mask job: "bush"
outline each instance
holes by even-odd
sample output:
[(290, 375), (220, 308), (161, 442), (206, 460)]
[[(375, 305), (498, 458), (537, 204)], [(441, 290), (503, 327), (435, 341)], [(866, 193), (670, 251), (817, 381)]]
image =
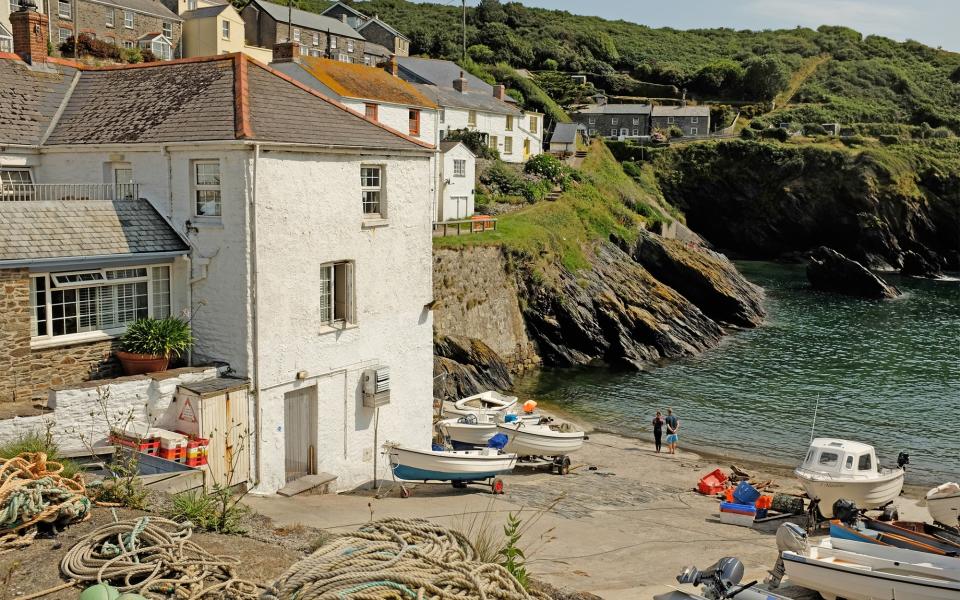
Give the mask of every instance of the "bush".
[(242, 523), (251, 510), (238, 502), (236, 497), (229, 489), (216, 484), (212, 491), (208, 493), (204, 489), (180, 493), (174, 497), (173, 505), (170, 515), (171, 519), (179, 522), (188, 521), (198, 528), (209, 531), (228, 534), (243, 534), (245, 530)]
[(549, 154), (543, 153), (529, 159), (524, 166), (524, 172), (530, 174), (537, 175), (556, 183), (561, 183), (565, 178), (567, 170), (562, 162), (557, 158)]
[(885, 145), (894, 145), (898, 144), (902, 141), (899, 136), (887, 134), (882, 134), (878, 137), (880, 142)]
[(614, 140), (604, 140), (604, 142), (618, 162), (631, 161), (635, 162), (643, 160), (645, 151), (642, 147), (631, 142)]
[(523, 180), (517, 171), (501, 161), (497, 160), (491, 164), (489, 168), (481, 172), (479, 179), (482, 184), (495, 194), (503, 196), (523, 196), (525, 187)]
[(804, 135), (810, 136), (821, 135), (826, 135), (827, 133), (826, 129), (822, 125), (814, 123), (805, 123), (802, 128)]
[(449, 131), (444, 139), (448, 141), (461, 141), (466, 145), (477, 158), (488, 159), (500, 159), (498, 150), (489, 147), (485, 141), (482, 133), (478, 131), (466, 129), (458, 129)]
[(676, 126), (671, 126), (668, 131), (669, 138), (680, 138), (684, 136), (682, 129)]
[(642, 173), (641, 169), (637, 163), (632, 161), (624, 161), (621, 165), (625, 173), (633, 178), (637, 178), (641, 177)]
[(139, 48), (122, 48), (120, 51), (120, 58), (125, 62), (133, 64), (144, 62), (143, 54)]
[(120, 341), (121, 348), (127, 352), (146, 354), (176, 358), (189, 349), (194, 343), (189, 323), (178, 318), (171, 317), (163, 319), (148, 318), (139, 320), (129, 326)]
[[(89, 36), (85, 34), (80, 34), (77, 44), (76, 53), (79, 56), (87, 56), (107, 60), (121, 60), (121, 49), (117, 46)], [(61, 44), (59, 49), (62, 56), (72, 57), (74, 54), (74, 43), (75, 39), (72, 35), (66, 41)]]
[[(547, 70), (553, 71), (557, 71), (559, 67), (559, 63), (555, 60), (551, 58), (543, 60), (543, 68)], [(960, 72), (960, 69), (957, 70)]]
[(851, 136), (847, 136), (841, 137), (841, 142), (845, 145), (849, 147), (858, 146), (864, 144), (866, 140), (863, 136), (859, 135), (853, 135)]
[(751, 140), (755, 139), (757, 137), (757, 133), (752, 129), (748, 128), (745, 128), (740, 131), (740, 136), (742, 139)]
[(750, 123), (750, 128), (756, 130), (762, 130), (766, 129), (770, 127), (770, 123), (762, 119), (753, 119)]
[(60, 475), (66, 478), (73, 478), (80, 470), (79, 465), (71, 460), (61, 457), (58, 445), (53, 440), (52, 431), (48, 429), (45, 433), (34, 431), (23, 433), (14, 439), (0, 445), (0, 458), (9, 459), (16, 457), (24, 453), (43, 453), (47, 455), (47, 460), (60, 463), (64, 468)]
[(761, 137), (767, 139), (774, 139), (783, 142), (787, 141), (789, 138), (789, 133), (787, 130), (779, 128), (770, 128), (760, 132)]

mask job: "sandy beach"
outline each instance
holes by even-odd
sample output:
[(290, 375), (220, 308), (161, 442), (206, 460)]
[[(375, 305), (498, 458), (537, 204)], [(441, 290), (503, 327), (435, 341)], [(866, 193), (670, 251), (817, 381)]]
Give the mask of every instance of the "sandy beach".
[[(762, 580), (776, 559), (775, 526), (764, 531), (719, 523), (717, 499), (701, 496), (692, 490), (700, 476), (718, 467), (728, 470), (731, 462), (680, 448), (678, 455), (655, 454), (652, 442), (594, 431), (582, 450), (573, 457), (573, 471), (563, 478), (544, 469), (519, 466), (512, 474), (505, 476), (506, 494), (496, 497), (480, 485), (457, 491), (446, 484), (413, 484), (411, 498), (400, 498), (397, 489), (379, 499), (365, 492), (334, 496), (248, 497), (246, 502), (280, 526), (300, 524), (336, 531), (351, 529), (375, 517), (420, 517), (463, 529), (487, 528), (500, 532), (508, 513), (518, 514), (532, 524), (522, 539), (532, 574), (548, 583), (614, 600), (648, 598), (671, 589), (680, 570), (691, 563), (703, 568), (724, 556), (737, 556), (747, 567), (746, 581)], [(736, 462), (761, 480), (774, 479), (779, 491), (800, 490), (796, 482), (782, 469), (759, 469), (759, 465)], [(900, 498), (902, 516), (923, 518), (926, 511), (907, 497)], [(780, 590), (791, 598), (816, 598), (814, 594), (793, 587)]]

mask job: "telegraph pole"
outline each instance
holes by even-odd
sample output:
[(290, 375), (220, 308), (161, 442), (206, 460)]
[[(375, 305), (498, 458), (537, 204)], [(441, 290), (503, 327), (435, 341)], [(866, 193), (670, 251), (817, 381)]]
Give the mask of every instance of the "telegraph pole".
[(287, 42), (293, 43), (292, 30), (292, 16), (293, 0), (288, 0), (288, 31)]
[(463, 52), (462, 57), (465, 60), (467, 56), (466, 35), (466, 0), (462, 0), (462, 5), (463, 9), (462, 14), (462, 48)]

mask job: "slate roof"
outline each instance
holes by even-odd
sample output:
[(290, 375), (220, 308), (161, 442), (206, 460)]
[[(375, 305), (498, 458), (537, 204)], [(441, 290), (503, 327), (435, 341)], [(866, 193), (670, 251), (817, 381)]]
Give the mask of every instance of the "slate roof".
[(475, 156), (468, 146), (461, 141), (457, 140), (458, 141), (441, 141), (439, 145), (442, 153), (446, 153), (459, 146), (462, 146), (471, 156)]
[(364, 54), (368, 54), (381, 57), (388, 58), (393, 55), (393, 52), (381, 45), (367, 40), (364, 44)]
[[(416, 57), (404, 57), (398, 56), (399, 74), (403, 78), (414, 83), (423, 83), (454, 91), (453, 83), (462, 73), (468, 84), (468, 93), (476, 92), (491, 97), (493, 96), (493, 86), (465, 71), (454, 62), (445, 60)], [(507, 96), (506, 103), (516, 103), (515, 99)]]
[(522, 113), (517, 107), (499, 100), (492, 96), (492, 88), (489, 94), (468, 89), (467, 93), (461, 93), (452, 88), (447, 88), (425, 84), (414, 84), (416, 88), (431, 99), (437, 106), (469, 109), (498, 114), (521, 115)]
[(62, 102), (76, 73), (76, 69), (62, 69), (52, 72), (33, 71), (20, 60), (0, 60), (0, 144), (39, 145), (58, 108)]
[[(320, 31), (327, 31), (338, 36), (363, 39), (359, 33), (341, 20), (294, 8), (292, 12), (292, 24)], [(250, 5), (259, 7), (276, 21), (286, 23), (288, 19), (288, 7), (261, 0), (251, 0)]]
[(42, 201), (0, 201), (0, 261), (28, 261), (40, 259), (55, 259), (166, 252), (188, 252), (189, 246), (146, 199), (110, 201), (88, 200)]
[(324, 15), (331, 10), (339, 6), (340, 7), (351, 13), (355, 16), (365, 19), (370, 18), (364, 14), (358, 11), (346, 3), (337, 1), (320, 13)]
[[(306, 71), (334, 93), (340, 97), (387, 102), (403, 105), (410, 105), (431, 108), (436, 108), (436, 104), (412, 84), (392, 75), (383, 69), (360, 64), (356, 64), (315, 57), (302, 57), (298, 66)], [(284, 64), (290, 65), (295, 63), (281, 63), (278, 67)]]
[(590, 105), (575, 112), (585, 114), (650, 114), (651, 110), (651, 105), (647, 104), (607, 104), (601, 105)]
[(583, 125), (574, 123), (557, 123), (550, 141), (553, 143), (560, 143), (571, 144), (575, 143), (578, 130), (583, 129)]
[(202, 18), (217, 16), (228, 9), (229, 4), (219, 4), (212, 6), (199, 8), (182, 13), (181, 16), (183, 19)]
[(153, 0), (99, 0), (103, 3), (129, 9), (134, 11), (157, 16), (174, 21), (182, 21), (182, 18), (159, 1)]
[(652, 117), (662, 116), (687, 117), (693, 116), (700, 117), (710, 117), (710, 110), (709, 106), (685, 106), (687, 107), (657, 105), (652, 108)]
[(380, 26), (388, 32), (397, 37), (399, 37), (409, 41), (409, 38), (391, 26), (375, 16), (375, 17), (370, 18), (359, 27), (356, 31), (361, 31), (368, 26), (375, 23)]

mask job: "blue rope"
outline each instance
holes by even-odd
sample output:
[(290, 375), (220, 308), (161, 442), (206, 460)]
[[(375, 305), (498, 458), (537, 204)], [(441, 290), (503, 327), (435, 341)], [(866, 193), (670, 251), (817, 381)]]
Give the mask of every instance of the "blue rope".
[(398, 590), (408, 595), (412, 598), (416, 598), (417, 594), (412, 590), (404, 585), (389, 581), (378, 581), (361, 584), (338, 593), (338, 598), (348, 598), (350, 594), (375, 587), (382, 586)]

